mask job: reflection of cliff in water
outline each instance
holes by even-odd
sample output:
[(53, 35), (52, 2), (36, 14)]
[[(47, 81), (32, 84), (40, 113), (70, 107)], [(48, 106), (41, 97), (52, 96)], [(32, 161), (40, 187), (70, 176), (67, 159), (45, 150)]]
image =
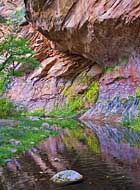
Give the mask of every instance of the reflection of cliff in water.
[(104, 125), (96, 124), (89, 120), (85, 122), (86, 125), (93, 129), (94, 133), (96, 133), (98, 137), (100, 143), (101, 153), (102, 160), (104, 160), (115, 166), (116, 164), (118, 165), (125, 170), (127, 174), (132, 177), (135, 182), (138, 183), (140, 176), (140, 132), (138, 132), (130, 128), (124, 127), (115, 127), (111, 125), (108, 124)]
[(94, 133), (96, 133), (99, 139), (102, 156), (102, 157), (107, 159), (109, 156), (113, 158), (118, 160), (124, 164), (133, 166), (140, 165), (140, 132), (137, 132), (130, 128), (124, 127), (114, 127), (110, 125), (106, 124), (107, 125), (102, 125), (96, 124), (90, 121), (88, 121), (87, 120), (86, 125), (93, 129)]
[(8, 166), (11, 171), (5, 170), (3, 175), (1, 184), (2, 190), (11, 190), (15, 189), (20, 190), (61, 190), (62, 188), (57, 187), (49, 182), (49, 178), (58, 171), (66, 169), (73, 169), (79, 172), (85, 176), (85, 181), (79, 184), (63, 187), (63, 190), (73, 190), (77, 189), (84, 190), (93, 190), (93, 188), (96, 190), (121, 190), (125, 189), (130, 190), (138, 190), (140, 187), (139, 181), (140, 175), (140, 150), (138, 149), (139, 135), (136, 133), (130, 130), (118, 128), (114, 128), (108, 125), (104, 126), (95, 125), (89, 121), (85, 124), (93, 128), (91, 129), (84, 127), (78, 127), (75, 129), (60, 129), (60, 135), (55, 137), (51, 137), (40, 145), (38, 148), (34, 148), (30, 151), (26, 153), (23, 157), (18, 160), (22, 168), (15, 167), (15, 162)]

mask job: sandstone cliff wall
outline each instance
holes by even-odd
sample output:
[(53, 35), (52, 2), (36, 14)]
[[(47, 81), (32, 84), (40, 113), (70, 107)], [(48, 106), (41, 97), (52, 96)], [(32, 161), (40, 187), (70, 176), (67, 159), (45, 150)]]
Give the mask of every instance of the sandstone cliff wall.
[(18, 102), (25, 103), (30, 110), (38, 108), (45, 108), (48, 112), (57, 105), (60, 108), (65, 102), (69, 101), (69, 96), (76, 98), (82, 97), (83, 101), (83, 107), (89, 108), (95, 103), (91, 97), (89, 102), (86, 96), (90, 88), (98, 81), (99, 85), (99, 95), (97, 103), (82, 117), (85, 118), (95, 119), (119, 120), (123, 116), (130, 115), (137, 115), (139, 102), (140, 70), (140, 2), (136, 0), (79, 0), (53, 0), (47, 1), (25, 0), (27, 12), (26, 18), (32, 25), (34, 30), (29, 27), (24, 30), (23, 34), (31, 39), (34, 48), (39, 52), (37, 56), (43, 67), (31, 73), (28, 69), (26, 76), (14, 80), (9, 91), (7, 93), (8, 96)]

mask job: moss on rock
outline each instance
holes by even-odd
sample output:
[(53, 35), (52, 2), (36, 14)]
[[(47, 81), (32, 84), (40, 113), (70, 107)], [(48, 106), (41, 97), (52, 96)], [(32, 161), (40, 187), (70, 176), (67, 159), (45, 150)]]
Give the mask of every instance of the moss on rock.
[(97, 81), (95, 82), (90, 86), (85, 95), (85, 99), (89, 105), (89, 106), (96, 102), (98, 97), (99, 91), (99, 82)]
[(136, 94), (135, 92), (137, 98), (138, 97), (140, 96), (140, 87), (139, 85), (136, 89)]

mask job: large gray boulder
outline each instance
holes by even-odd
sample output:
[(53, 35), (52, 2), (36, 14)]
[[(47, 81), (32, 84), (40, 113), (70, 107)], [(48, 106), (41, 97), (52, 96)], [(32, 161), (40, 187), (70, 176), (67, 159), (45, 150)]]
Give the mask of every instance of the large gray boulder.
[(83, 180), (83, 176), (77, 172), (73, 170), (66, 170), (64, 171), (58, 172), (58, 173), (54, 175), (51, 179), (51, 181), (57, 184), (69, 184), (78, 182)]

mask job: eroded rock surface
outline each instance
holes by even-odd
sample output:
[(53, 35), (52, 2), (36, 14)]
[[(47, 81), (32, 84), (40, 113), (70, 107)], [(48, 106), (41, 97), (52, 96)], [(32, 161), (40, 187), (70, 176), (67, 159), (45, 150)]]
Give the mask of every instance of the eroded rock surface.
[(95, 61), (99, 64), (116, 64), (119, 56), (124, 54), (128, 54), (134, 51), (139, 51), (140, 35), (140, 24), (139, 20), (140, 16), (140, 2), (136, 0), (133, 1), (129, 0), (100, 0), (102, 1), (92, 0), (89, 1), (85, 0), (75, 0), (77, 1), (62, 0), (46, 1), (27, 0), (26, 5), (28, 13), (28, 19), (46, 36), (55, 42), (58, 48), (66, 52), (66, 51), (84, 56), (84, 57)]
[[(118, 121), (128, 113), (129, 115), (138, 113), (139, 102), (136, 96), (140, 96), (140, 50), (139, 46), (140, 42), (140, 3), (136, 0), (132, 1), (128, 0), (104, 0), (98, 1), (92, 0), (88, 1), (84, 0), (69, 1), (67, 0), (63, 1), (59, 0), (47, 1), (25, 0), (27, 12), (26, 18), (32, 25), (25, 26), (22, 30), (22, 35), (32, 40), (32, 47), (38, 52), (36, 56), (41, 62), (41, 67), (33, 71), (28, 68), (20, 67), (26, 71), (26, 76), (14, 80), (6, 95), (17, 102), (25, 104), (30, 111), (39, 108), (44, 108), (48, 112), (53, 109), (56, 105), (60, 108), (68, 101), (70, 96), (76, 98), (81, 96), (84, 103), (82, 108), (90, 108), (94, 103), (93, 99), (91, 94), (88, 94), (89, 102), (85, 94), (97, 80), (99, 84), (99, 95), (97, 104), (92, 107), (82, 118), (96, 118), (100, 120), (109, 119), (111, 115), (111, 120)], [(130, 96), (136, 97), (131, 103)]]
[(32, 46), (35, 51), (37, 51), (36, 58), (41, 61), (40, 67), (33, 71), (29, 69), (30, 65), (27, 66), (27, 68), (21, 66), (20, 70), (24, 70), (26, 74), (25, 76), (17, 78), (12, 82), (11, 87), (7, 92), (6, 95), (13, 100), (25, 104), (28, 108), (30, 110), (41, 108), (45, 108), (49, 112), (56, 104), (61, 107), (66, 101), (65, 91), (74, 85), (73, 91), (77, 94), (81, 93), (82, 95), (89, 87), (90, 84), (91, 86), (95, 79), (99, 78), (102, 72), (102, 68), (95, 63), (89, 60), (82, 58), (81, 56), (65, 54), (55, 49), (53, 43), (46, 38), (40, 33), (30, 26), (26, 26), (22, 31), (22, 35), (28, 38), (32, 41)]

